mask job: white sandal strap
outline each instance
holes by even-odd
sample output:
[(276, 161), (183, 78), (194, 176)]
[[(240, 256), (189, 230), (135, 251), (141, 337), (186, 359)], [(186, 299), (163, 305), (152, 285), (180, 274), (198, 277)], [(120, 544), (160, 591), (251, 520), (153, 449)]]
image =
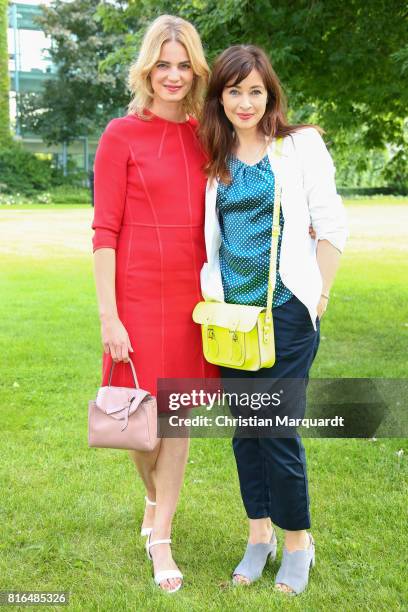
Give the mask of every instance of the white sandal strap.
[(174, 570), (168, 569), (170, 570), (163, 570), (158, 572), (154, 575), (154, 579), (157, 585), (158, 585), (165, 580), (174, 578), (178, 578), (183, 579), (183, 574), (179, 571), (181, 570)]
[(141, 530), (140, 535), (143, 537), (149, 536), (152, 530), (152, 527), (142, 527)]
[(160, 544), (169, 544), (171, 543), (171, 539), (160, 539), (150, 542), (149, 540), (148, 544), (149, 548), (155, 545)]
[(151, 506), (155, 506), (157, 505), (155, 501), (151, 501), (147, 496), (145, 496), (145, 500), (146, 504)]

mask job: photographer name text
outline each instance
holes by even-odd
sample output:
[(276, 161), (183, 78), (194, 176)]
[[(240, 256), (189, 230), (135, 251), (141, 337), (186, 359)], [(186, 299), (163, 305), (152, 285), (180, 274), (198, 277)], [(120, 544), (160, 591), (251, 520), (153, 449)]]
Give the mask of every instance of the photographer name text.
[(244, 417), (232, 417), (225, 415), (219, 415), (214, 417), (199, 415), (191, 417), (183, 417), (176, 415), (171, 415), (168, 419), (169, 425), (173, 427), (254, 427), (303, 427), (307, 428), (316, 427), (344, 427), (344, 417), (339, 416), (335, 416), (331, 418), (295, 418), (277, 415), (270, 418), (260, 418), (256, 416)]

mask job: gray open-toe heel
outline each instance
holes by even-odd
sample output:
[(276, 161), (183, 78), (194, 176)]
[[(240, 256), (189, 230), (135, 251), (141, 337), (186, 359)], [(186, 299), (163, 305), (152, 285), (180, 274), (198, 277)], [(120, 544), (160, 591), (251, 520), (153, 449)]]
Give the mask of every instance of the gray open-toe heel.
[(315, 545), (312, 535), (308, 534), (310, 539), (310, 543), (307, 549), (290, 552), (284, 547), (283, 552), (282, 563), (276, 577), (275, 584), (285, 584), (293, 590), (284, 593), (290, 595), (297, 595), (303, 592), (308, 584), (309, 573), (310, 567), (315, 566)]
[(245, 553), (241, 561), (233, 572), (232, 581), (234, 585), (247, 584), (235, 579), (238, 574), (248, 579), (250, 584), (261, 577), (264, 568), (268, 559), (275, 560), (277, 549), (277, 540), (275, 532), (274, 530), (269, 543), (247, 544)]

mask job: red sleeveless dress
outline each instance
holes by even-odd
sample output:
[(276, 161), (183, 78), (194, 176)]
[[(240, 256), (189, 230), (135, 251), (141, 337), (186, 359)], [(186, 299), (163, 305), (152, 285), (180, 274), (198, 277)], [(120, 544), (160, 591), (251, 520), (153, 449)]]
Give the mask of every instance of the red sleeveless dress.
[[(202, 299), (199, 278), (201, 268), (206, 258), (204, 236), (205, 178), (203, 171), (204, 156), (197, 138), (197, 122), (191, 118), (183, 123), (176, 123), (151, 115), (151, 120), (145, 121), (133, 114), (110, 121), (100, 139), (95, 158), (94, 171), (95, 206), (92, 227), (95, 231), (93, 239), (93, 251), (105, 247), (116, 249), (116, 298), (119, 317), (127, 331), (134, 351), (130, 356), (135, 366), (140, 386), (156, 396), (158, 378), (219, 378), (219, 368), (206, 362), (202, 353), (200, 327), (193, 322), (191, 316), (195, 304)], [(112, 384), (116, 386), (134, 386), (129, 365), (121, 362), (115, 365)], [(103, 353), (102, 385), (106, 385), (112, 361), (110, 356)]]

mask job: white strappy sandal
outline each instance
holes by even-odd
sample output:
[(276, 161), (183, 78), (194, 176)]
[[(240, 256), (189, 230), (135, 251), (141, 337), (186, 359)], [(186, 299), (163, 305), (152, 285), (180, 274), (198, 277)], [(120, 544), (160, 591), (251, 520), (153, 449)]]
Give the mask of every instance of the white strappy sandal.
[[(170, 593), (174, 593), (178, 591), (181, 587), (183, 583), (183, 575), (179, 570), (171, 569), (158, 571), (154, 576), (154, 580), (155, 582), (163, 592)], [(146, 540), (146, 552), (149, 560), (152, 560), (152, 557), (150, 553), (150, 548), (155, 545), (160, 544), (171, 544), (171, 539), (161, 539), (150, 542), (150, 533), (149, 536)], [(175, 588), (171, 589), (165, 589), (160, 587), (160, 583), (164, 581), (173, 578), (178, 578), (182, 581)]]
[[(142, 527), (141, 530), (140, 535), (143, 537), (149, 536), (152, 530), (152, 527)], [(145, 497), (145, 501), (146, 505), (152, 506), (156, 506), (157, 505), (156, 502), (152, 501), (146, 496)]]

